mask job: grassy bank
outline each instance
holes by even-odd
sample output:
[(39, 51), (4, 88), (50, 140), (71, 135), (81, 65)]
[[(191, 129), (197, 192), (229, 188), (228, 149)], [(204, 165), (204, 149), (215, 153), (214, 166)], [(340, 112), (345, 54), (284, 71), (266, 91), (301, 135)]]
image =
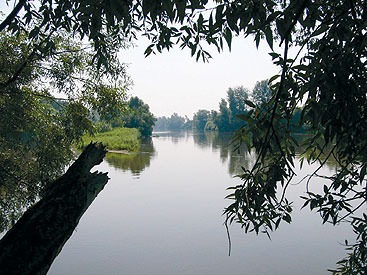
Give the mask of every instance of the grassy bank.
[(96, 142), (102, 142), (106, 146), (108, 150), (120, 150), (135, 151), (139, 149), (140, 140), (139, 142), (140, 133), (138, 129), (133, 128), (129, 128), (119, 127), (120, 128), (115, 128), (111, 131), (101, 133), (97, 133), (95, 136), (85, 135), (82, 137), (82, 141), (78, 144), (78, 148), (81, 149), (87, 146), (91, 141)]

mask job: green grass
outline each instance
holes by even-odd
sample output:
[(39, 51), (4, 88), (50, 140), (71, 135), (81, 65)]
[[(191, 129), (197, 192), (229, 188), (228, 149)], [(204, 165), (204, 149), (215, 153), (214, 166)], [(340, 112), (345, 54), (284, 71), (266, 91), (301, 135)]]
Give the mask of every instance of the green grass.
[(129, 128), (119, 127), (120, 128), (115, 128), (111, 131), (100, 133), (95, 134), (97, 135), (92, 136), (88, 135), (84, 135), (81, 142), (76, 146), (80, 149), (86, 147), (91, 141), (96, 142), (101, 142), (110, 150), (126, 150), (131, 152), (139, 149), (140, 140), (139, 142), (140, 133), (138, 129), (133, 128)]

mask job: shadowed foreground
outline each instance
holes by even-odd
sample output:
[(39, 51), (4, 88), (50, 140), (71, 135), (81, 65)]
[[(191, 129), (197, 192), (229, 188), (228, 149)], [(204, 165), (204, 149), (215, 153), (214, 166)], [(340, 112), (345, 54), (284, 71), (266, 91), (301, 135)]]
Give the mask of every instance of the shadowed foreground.
[(90, 172), (91, 168), (102, 162), (106, 152), (105, 148), (100, 144), (94, 144), (90, 143), (80, 156), (64, 175), (51, 184), (49, 188), (45, 191), (45, 196), (36, 204), (25, 212), (25, 213), (0, 241), (0, 274), (46, 274), (54, 260), (74, 230), (83, 214), (98, 194), (104, 187), (108, 180), (107, 173)]

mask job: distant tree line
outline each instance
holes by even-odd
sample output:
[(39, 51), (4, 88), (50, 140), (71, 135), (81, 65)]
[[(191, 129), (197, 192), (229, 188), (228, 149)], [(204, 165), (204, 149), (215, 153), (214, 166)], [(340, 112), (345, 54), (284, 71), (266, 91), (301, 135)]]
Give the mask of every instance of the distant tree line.
[[(268, 80), (257, 81), (252, 91), (242, 86), (228, 88), (226, 99), (222, 98), (219, 104), (219, 110), (210, 110), (201, 109), (194, 113), (192, 121), (187, 116), (183, 117), (175, 113), (169, 117), (158, 117), (158, 118), (154, 126), (154, 131), (166, 131), (193, 130), (204, 130), (226, 132), (233, 132), (241, 128), (244, 124), (244, 122), (241, 118), (250, 110), (256, 107), (265, 112), (271, 108), (270, 103), (269, 102), (272, 96), (272, 91), (268, 84)], [(294, 108), (296, 109), (290, 121), (291, 128), (297, 128), (297, 131), (302, 132), (305, 128), (297, 124), (299, 123), (301, 116), (301, 108)]]
[[(259, 107), (260, 112), (265, 112), (271, 108), (270, 103), (269, 103), (272, 96), (272, 91), (268, 84), (268, 80), (257, 81), (252, 91), (242, 86), (227, 89), (227, 95), (226, 99), (222, 98), (219, 104), (219, 111), (213, 110), (210, 111), (206, 110), (198, 110), (193, 117), (193, 129), (226, 132), (233, 132), (241, 128), (245, 123), (243, 119), (244, 115), (248, 113), (252, 109)], [(297, 130), (297, 132), (304, 132), (304, 125), (298, 125), (301, 117), (301, 109), (296, 107), (294, 112), (289, 122), (292, 128)]]
[(265, 104), (271, 98), (271, 89), (269, 88), (267, 80), (263, 80), (256, 83), (256, 84), (252, 92), (248, 89), (241, 86), (228, 89), (226, 99), (221, 99), (219, 106), (219, 111), (213, 110), (212, 111), (201, 109), (194, 113), (192, 121), (187, 116), (183, 117), (175, 113), (169, 117), (164, 116), (162, 117), (158, 117), (154, 127), (154, 131), (165, 131), (169, 130), (173, 131), (186, 130), (190, 130), (194, 129), (199, 130), (211, 130), (225, 132), (235, 131), (241, 127), (244, 123), (237, 116), (247, 112), (248, 111), (246, 101), (250, 99), (257, 104)]
[(212, 130), (226, 132), (234, 131), (240, 128), (244, 122), (239, 118), (244, 114), (248, 112), (251, 107), (245, 103), (250, 100), (259, 106), (262, 105), (266, 108), (266, 103), (270, 100), (272, 93), (267, 80), (261, 80), (263, 81), (258, 81), (252, 91), (242, 86), (227, 89), (227, 95), (226, 99), (222, 98), (219, 104), (219, 111), (213, 110), (210, 111), (206, 110), (200, 110), (193, 115), (193, 128), (199, 130)]
[(188, 118), (187, 116), (183, 117), (175, 113), (169, 117), (164, 116), (162, 117), (158, 117), (154, 126), (154, 131), (174, 131), (187, 130), (191, 130), (193, 127), (193, 121)]

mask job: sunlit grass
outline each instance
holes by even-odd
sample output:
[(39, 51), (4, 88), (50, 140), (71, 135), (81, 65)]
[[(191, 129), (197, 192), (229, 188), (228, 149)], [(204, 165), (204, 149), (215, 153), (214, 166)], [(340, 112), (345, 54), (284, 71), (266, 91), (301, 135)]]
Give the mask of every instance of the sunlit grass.
[(85, 135), (82, 137), (82, 141), (78, 144), (78, 148), (81, 149), (87, 146), (91, 141), (96, 142), (101, 142), (110, 150), (117, 150), (138, 151), (140, 142), (139, 140), (140, 134), (139, 130), (134, 128), (130, 128), (118, 127), (120, 128), (115, 128), (111, 131), (101, 133), (97, 133), (97, 134), (93, 136), (89, 135)]

